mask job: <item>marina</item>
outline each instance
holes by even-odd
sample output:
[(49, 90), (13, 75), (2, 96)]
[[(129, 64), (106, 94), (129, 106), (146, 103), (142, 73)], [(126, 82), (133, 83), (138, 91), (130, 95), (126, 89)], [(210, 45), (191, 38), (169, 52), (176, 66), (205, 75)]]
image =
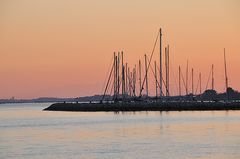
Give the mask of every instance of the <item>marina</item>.
[[(192, 111), (197, 110), (201, 111), (208, 110), (240, 110), (240, 93), (229, 87), (227, 69), (226, 51), (224, 47), (224, 63), (225, 85), (225, 93), (218, 93), (214, 90), (215, 86), (214, 67), (212, 63), (205, 89), (203, 89), (202, 75), (199, 72), (198, 80), (196, 86), (194, 80), (194, 69), (192, 68), (189, 74), (189, 63), (187, 59), (186, 76), (183, 75), (182, 67), (178, 66), (178, 95), (171, 95), (170, 86), (170, 61), (170, 47), (167, 43), (163, 50), (162, 28), (160, 28), (155, 40), (150, 56), (144, 55), (144, 65), (140, 59), (138, 62), (138, 68), (136, 63), (133, 68), (130, 68), (128, 63), (124, 59), (124, 55), (123, 51), (113, 54), (112, 63), (109, 73), (107, 76), (101, 100), (87, 103), (83, 103), (76, 99), (76, 103), (69, 103), (65, 102), (61, 103), (56, 103), (43, 110), (60, 111), (183, 111), (188, 110)], [(150, 96), (149, 83), (150, 70), (152, 71), (155, 84), (155, 96)], [(153, 56), (156, 51), (156, 45), (159, 44), (159, 65), (153, 60)], [(211, 83), (211, 86), (209, 90), (209, 83)]]
[(239, 78), (240, 62), (240, 0), (203, 0), (199, 1), (187, 0), (180, 1), (176, 0), (167, 1), (157, 0), (100, 0), (91, 1), (77, 0), (34, 0), (1, 0), (0, 5), (0, 52), (1, 56), (0, 75), (0, 159), (240, 159), (240, 82)]

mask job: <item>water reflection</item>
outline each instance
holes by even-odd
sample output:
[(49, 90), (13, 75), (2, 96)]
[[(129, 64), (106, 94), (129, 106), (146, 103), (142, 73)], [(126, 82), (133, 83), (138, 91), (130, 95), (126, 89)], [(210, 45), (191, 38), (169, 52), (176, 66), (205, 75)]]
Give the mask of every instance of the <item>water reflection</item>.
[(222, 158), (240, 158), (240, 150), (240, 111), (227, 111), (177, 112), (129, 112), (109, 113), (100, 112), (92, 113), (70, 112), (49, 112), (41, 111), (46, 105), (33, 105), (16, 105), (0, 106), (0, 158), (160, 158), (192, 158), (211, 158), (215, 159)]

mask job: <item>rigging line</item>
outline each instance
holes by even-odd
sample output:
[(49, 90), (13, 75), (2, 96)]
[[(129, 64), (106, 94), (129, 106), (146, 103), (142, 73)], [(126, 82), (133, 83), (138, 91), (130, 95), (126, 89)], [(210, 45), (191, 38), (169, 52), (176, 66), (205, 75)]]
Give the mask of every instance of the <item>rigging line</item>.
[[(127, 78), (128, 78), (129, 81), (129, 85), (131, 89), (133, 89), (133, 80), (130, 78), (130, 73)], [(130, 72), (131, 73), (131, 72)]]
[[(186, 90), (187, 90), (187, 87), (185, 82), (184, 79), (182, 72), (183, 71), (180, 71), (183, 83)], [(187, 94), (187, 91), (186, 92)]]
[(150, 58), (149, 64), (148, 64), (146, 72), (144, 77), (142, 86), (141, 87), (140, 96), (143, 90), (143, 86), (145, 83), (147, 77), (147, 73), (149, 69), (150, 64), (152, 59), (153, 54), (155, 50), (155, 49), (158, 39), (160, 33), (158, 32), (154, 45)]
[[(151, 64), (150, 63), (150, 67), (151, 69), (153, 74), (154, 74), (155, 80), (157, 80), (157, 83), (160, 88), (160, 83), (157, 79), (157, 75), (156, 77), (155, 74), (153, 70), (153, 68)], [(167, 88), (166, 83), (162, 77), (162, 81), (166, 89), (166, 86)], [(159, 67), (157, 66), (158, 71), (160, 71)], [(168, 92), (170, 96), (169, 90), (167, 90), (167, 94)], [(162, 91), (161, 92), (164, 96), (164, 92)]]
[[(169, 72), (172, 72), (175, 84), (176, 88), (177, 91), (178, 87), (176, 86), (178, 86), (176, 78), (172, 64), (171, 60), (169, 60), (170, 62), (170, 67), (172, 71)], [(175, 93), (177, 94), (176, 91)], [(171, 75), (171, 74), (170, 73), (170, 75)]]
[[(110, 92), (109, 96), (110, 95), (111, 95), (113, 91), (114, 85), (114, 80), (111, 80), (110, 83), (112, 82), (112, 86)], [(113, 96), (113, 98), (114, 98), (114, 97)]]
[[(104, 81), (101, 91), (102, 93), (104, 90), (104, 88), (106, 84), (108, 77), (109, 74), (111, 70), (112, 62), (112, 57), (111, 60), (109, 63), (108, 70), (106, 75)], [(114, 57), (113, 60), (114, 60), (115, 57), (114, 56), (113, 54), (113, 58)]]
[(209, 73), (209, 74), (206, 87), (205, 90), (207, 90), (210, 78), (212, 72), (212, 68)]
[[(160, 87), (160, 83), (157, 78), (157, 77), (154, 72), (151, 64), (150, 63), (150, 67), (155, 79), (157, 82), (158, 87)], [(148, 57), (147, 60), (149, 61)], [(163, 90), (162, 93), (163, 95)]]
[[(122, 79), (119, 79), (119, 84), (121, 87), (122, 81)], [(110, 95), (111, 93), (112, 95), (112, 91), (114, 84), (111, 89)], [(114, 98), (116, 98), (115, 96)], [(113, 82), (114, 82), (114, 81), (113, 80)]]
[[(119, 79), (119, 86), (120, 84), (119, 88), (120, 87), (122, 83), (122, 79)], [(114, 83), (113, 86), (112, 86), (110, 94), (112, 93), (112, 88), (113, 90)], [(118, 98), (116, 97), (118, 96), (114, 97), (114, 99)], [(113, 80), (113, 82), (114, 82), (114, 81)], [(118, 93), (118, 95), (119, 95), (119, 94)]]
[(197, 92), (200, 82), (200, 78), (198, 78), (197, 86), (196, 89), (195, 94), (197, 94)]
[(106, 92), (108, 88), (109, 83), (111, 79), (113, 70), (114, 68), (114, 63), (113, 63), (111, 71), (109, 75), (109, 76), (106, 86), (103, 96), (101, 101), (103, 101), (104, 97), (105, 99)]
[[(114, 79), (112, 77), (109, 82), (111, 87), (110, 92), (108, 93), (111, 93), (107, 95), (110, 95), (111, 96), (114, 86)], [(113, 94), (112, 99), (113, 101), (115, 97), (115, 96)], [(108, 94), (107, 93), (110, 87), (108, 89), (107, 87), (106, 95)], [(112, 82), (112, 86), (111, 84)]]
[[(140, 84), (138, 83), (139, 77), (139, 65), (137, 63), (136, 68), (136, 85)], [(138, 86), (136, 86), (136, 91), (138, 88)], [(136, 94), (137, 94), (137, 93), (136, 92)]]
[[(166, 84), (163, 78), (162, 79), (163, 84), (166, 88)], [(163, 96), (165, 95), (163, 91), (161, 91)], [(160, 68), (157, 66), (158, 71), (160, 71)], [(159, 82), (159, 86), (160, 88), (160, 84)]]

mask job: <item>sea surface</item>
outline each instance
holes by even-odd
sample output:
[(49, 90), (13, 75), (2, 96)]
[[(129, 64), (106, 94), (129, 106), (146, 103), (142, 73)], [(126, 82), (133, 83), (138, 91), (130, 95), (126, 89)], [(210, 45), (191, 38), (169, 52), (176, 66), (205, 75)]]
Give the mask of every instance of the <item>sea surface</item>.
[(64, 159), (68, 158), (85, 159), (149, 159), (153, 158), (160, 159), (240, 159), (240, 111), (228, 111), (174, 112), (131, 112), (126, 113), (100, 112), (93, 113), (81, 112), (56, 112), (42, 111), (42, 109), (50, 105), (50, 103), (45, 104), (0, 104), (0, 159), (6, 159), (10, 158), (19, 159)]

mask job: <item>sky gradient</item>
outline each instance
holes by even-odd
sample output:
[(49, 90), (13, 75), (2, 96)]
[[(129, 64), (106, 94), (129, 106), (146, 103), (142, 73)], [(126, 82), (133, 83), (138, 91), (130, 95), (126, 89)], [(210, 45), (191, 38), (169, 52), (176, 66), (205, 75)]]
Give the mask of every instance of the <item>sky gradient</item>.
[[(0, 98), (9, 98), (13, 96), (17, 98), (56, 97), (72, 97), (101, 94), (104, 81), (114, 51), (124, 51), (125, 57), (131, 67), (135, 65), (139, 59), (143, 59), (145, 52), (149, 57), (155, 38), (160, 27), (163, 29), (163, 40), (164, 46), (170, 44), (171, 71), (177, 76), (177, 69), (180, 64), (185, 71), (187, 58), (189, 62), (189, 68), (194, 68), (196, 74), (202, 71), (203, 83), (204, 88), (212, 64), (215, 64), (215, 77), (216, 89), (220, 92), (224, 92), (224, 79), (223, 48), (226, 48), (228, 67), (229, 85), (235, 89), (240, 90), (239, 74), (240, 64), (240, 0), (203, 0), (199, 1), (185, 0), (150, 0), (146, 1), (128, 0), (70, 0), (43, 0), (39, 1), (25, 0), (0, 0)], [(170, 83), (172, 94), (177, 93), (176, 86), (172, 73), (172, 77)], [(159, 45), (153, 57), (159, 60)]]

